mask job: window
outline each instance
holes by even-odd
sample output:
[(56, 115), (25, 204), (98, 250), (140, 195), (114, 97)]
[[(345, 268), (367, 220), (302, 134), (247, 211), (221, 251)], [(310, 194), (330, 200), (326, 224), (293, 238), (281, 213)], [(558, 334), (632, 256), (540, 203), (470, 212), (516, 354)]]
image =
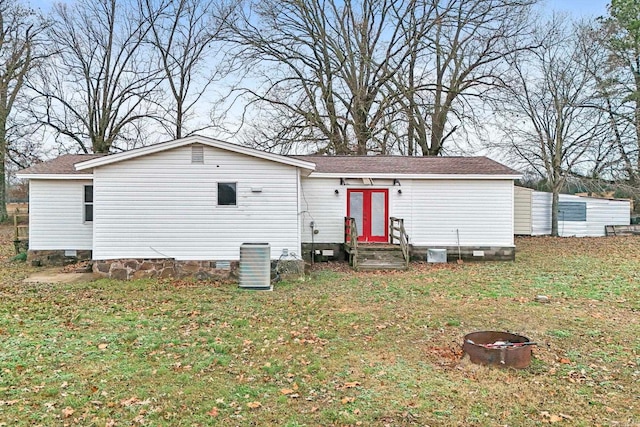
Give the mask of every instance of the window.
[(558, 217), (559, 221), (567, 221), (582, 222), (587, 220), (586, 203), (584, 202), (559, 202), (559, 212)]
[(93, 185), (85, 185), (84, 188), (84, 222), (93, 222)]
[(218, 183), (218, 192), (217, 202), (218, 206), (234, 206), (237, 204), (236, 187), (236, 183)]

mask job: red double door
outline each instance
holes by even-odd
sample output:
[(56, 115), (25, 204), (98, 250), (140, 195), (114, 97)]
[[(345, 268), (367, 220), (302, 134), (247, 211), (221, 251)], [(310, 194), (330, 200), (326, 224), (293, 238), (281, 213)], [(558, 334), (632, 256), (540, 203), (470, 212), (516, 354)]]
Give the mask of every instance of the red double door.
[(347, 189), (347, 216), (355, 218), (359, 242), (388, 242), (388, 189)]

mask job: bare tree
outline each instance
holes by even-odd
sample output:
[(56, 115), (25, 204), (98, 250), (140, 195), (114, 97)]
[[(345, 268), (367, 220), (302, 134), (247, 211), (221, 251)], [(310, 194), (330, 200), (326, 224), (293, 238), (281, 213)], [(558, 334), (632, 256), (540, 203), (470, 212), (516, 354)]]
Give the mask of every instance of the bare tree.
[(567, 28), (566, 21), (555, 19), (542, 28), (541, 47), (533, 51), (519, 52), (511, 57), (514, 76), (507, 88), (506, 101), (503, 105), (506, 115), (503, 119), (504, 145), (519, 161), (523, 162), (545, 179), (552, 192), (552, 235), (558, 236), (559, 194), (564, 188), (568, 178), (574, 174), (585, 175), (585, 170), (594, 165), (592, 154), (594, 146), (599, 145), (607, 129), (606, 118), (598, 108), (593, 108), (597, 95), (597, 85), (586, 65), (592, 52), (580, 42), (585, 32), (579, 28)]
[[(534, 0), (383, 0), (311, 0), (269, 0), (248, 4), (226, 30), (226, 39), (236, 47), (233, 56), (247, 68), (255, 71), (261, 85), (245, 91), (252, 103), (269, 110), (271, 121), (259, 124), (265, 140), (274, 135), (289, 141), (298, 140), (311, 145), (313, 151), (346, 154), (384, 153), (393, 150), (412, 154), (437, 155), (456, 128), (451, 122), (464, 120), (470, 98), (484, 96), (489, 88), (502, 85), (501, 75), (506, 71), (504, 56), (528, 48), (526, 35), (531, 31), (527, 17)], [(279, 116), (280, 129), (272, 122)]]
[(152, 57), (152, 52), (143, 50), (144, 42), (155, 17), (141, 16), (134, 5), (123, 0), (80, 0), (72, 5), (62, 4), (55, 5), (53, 15), (55, 21), (48, 33), (60, 53), (32, 86), (38, 94), (41, 107), (40, 120), (48, 125), (58, 135), (70, 140), (82, 152), (106, 153), (120, 144), (131, 145), (139, 142), (143, 135), (144, 121), (154, 114), (150, 108), (155, 89), (160, 82), (157, 62)]
[(477, 0), (417, 1), (411, 8), (421, 11), (419, 15), (411, 15), (411, 21), (403, 23), (404, 29), (412, 54), (407, 62), (404, 73), (397, 74), (398, 80), (395, 90), (405, 98), (403, 104), (407, 114), (407, 138), (410, 145), (409, 152), (418, 153), (418, 147), (423, 155), (436, 155), (441, 154), (445, 144), (466, 121), (474, 120), (476, 107), (472, 101), (479, 99), (485, 102), (491, 89), (504, 86), (503, 77), (507, 69), (505, 57), (519, 51), (533, 48), (529, 35), (531, 31), (531, 8), (536, 0), (501, 0), (497, 1)]
[(231, 53), (260, 83), (259, 87), (241, 89), (250, 97), (250, 106), (257, 105), (273, 117), (279, 117), (280, 126), (272, 126), (274, 122), (258, 123), (263, 140), (270, 141), (275, 134), (290, 148), (299, 141), (312, 151), (341, 154), (385, 152), (385, 131), (389, 108), (395, 101), (385, 88), (392, 77), (400, 68), (408, 54), (397, 22), (408, 12), (407, 3), (390, 0), (379, 1), (369, 0), (340, 2), (333, 0), (270, 0), (252, 3), (246, 6), (227, 27), (223, 37), (236, 48)]
[(234, 8), (211, 0), (206, 1), (194, 0), (142, 0), (140, 5), (142, 12), (152, 24), (149, 38), (152, 45), (159, 55), (160, 67), (164, 76), (162, 86), (167, 88), (172, 99), (167, 103), (162, 101), (159, 106), (166, 114), (159, 119), (172, 138), (180, 138), (203, 128), (186, 130), (186, 123), (193, 114), (196, 107), (213, 81), (219, 77), (216, 72), (214, 44), (218, 37), (222, 23), (226, 21)]
[(599, 33), (593, 33), (592, 41), (601, 43), (606, 49), (609, 55), (604, 63), (609, 66), (607, 71), (604, 75), (598, 76), (600, 80), (601, 94), (606, 103), (607, 111), (625, 175), (621, 177), (627, 179), (632, 186), (640, 185), (640, 5), (637, 1), (623, 0), (612, 0), (609, 9), (610, 17), (601, 20), (601, 25)]
[(15, 144), (11, 139), (12, 130), (19, 125), (10, 123), (15, 117), (15, 104), (23, 90), (27, 76), (47, 53), (44, 49), (45, 44), (42, 34), (46, 27), (46, 22), (32, 10), (13, 0), (0, 0), (0, 222), (7, 219), (6, 202), (6, 170), (7, 158), (11, 156), (11, 151)]

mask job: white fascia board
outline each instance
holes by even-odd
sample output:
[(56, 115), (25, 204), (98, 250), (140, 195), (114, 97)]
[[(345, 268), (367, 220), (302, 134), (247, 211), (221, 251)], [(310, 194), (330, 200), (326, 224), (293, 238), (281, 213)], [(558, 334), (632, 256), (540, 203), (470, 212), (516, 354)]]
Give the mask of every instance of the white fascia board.
[(93, 174), (22, 174), (18, 173), (15, 178), (22, 179), (30, 179), (53, 180), (93, 180)]
[(199, 136), (191, 136), (185, 138), (156, 144), (144, 147), (102, 157), (78, 163), (75, 166), (76, 170), (85, 170), (143, 156), (176, 148), (196, 143), (205, 145), (250, 156), (293, 166), (312, 171), (315, 170), (315, 164), (313, 163), (291, 158), (276, 154), (270, 153), (207, 137)]
[(351, 178), (358, 179), (362, 178), (381, 179), (418, 179), (441, 180), (445, 179), (450, 180), (467, 180), (471, 179), (484, 180), (514, 180), (522, 178), (522, 175), (499, 175), (477, 174), (409, 174), (399, 173), (395, 174), (385, 173), (324, 173), (312, 172), (309, 176), (309, 178)]

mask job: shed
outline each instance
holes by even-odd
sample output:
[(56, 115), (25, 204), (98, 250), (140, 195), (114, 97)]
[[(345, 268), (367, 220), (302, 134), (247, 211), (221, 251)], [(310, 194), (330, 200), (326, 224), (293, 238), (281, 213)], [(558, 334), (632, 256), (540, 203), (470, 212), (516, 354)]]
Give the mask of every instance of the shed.
[(534, 190), (527, 188), (516, 186), (514, 196), (514, 235), (532, 235), (532, 207)]
[[(605, 225), (630, 225), (630, 201), (622, 199), (605, 199), (564, 194), (559, 194), (559, 209), (558, 232), (561, 237), (594, 237), (605, 236)], [(529, 235), (551, 235), (551, 214), (552, 194), (515, 186), (516, 195), (514, 209), (515, 223), (520, 225), (516, 234)], [(530, 233), (526, 232), (530, 223)]]

